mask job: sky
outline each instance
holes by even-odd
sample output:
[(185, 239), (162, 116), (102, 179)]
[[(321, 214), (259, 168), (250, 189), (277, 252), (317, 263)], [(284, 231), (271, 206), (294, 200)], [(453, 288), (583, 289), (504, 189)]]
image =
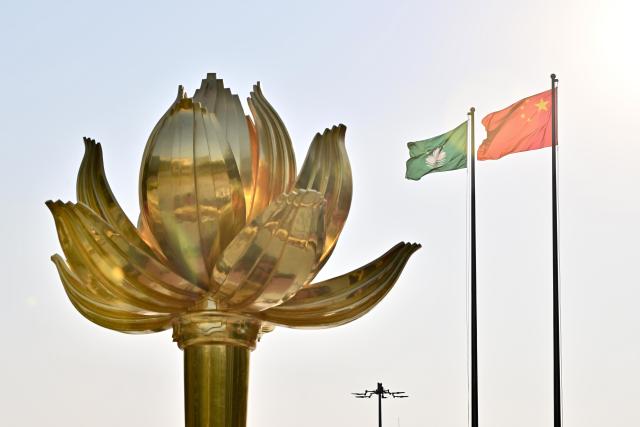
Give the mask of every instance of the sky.
[[(0, 105), (0, 141), (3, 153), (0, 257), (3, 275), (0, 315), (4, 333), (0, 362), (0, 418), (5, 426), (175, 426), (183, 424), (182, 354), (167, 332), (147, 335), (125, 335), (96, 326), (80, 316), (68, 301), (49, 257), (61, 251), (46, 199), (75, 200), (75, 177), (83, 152), (82, 136), (92, 137), (103, 143), (106, 173), (114, 192), (130, 218), (138, 217), (137, 181), (141, 156), (150, 131), (173, 100), (180, 83), (191, 95), (207, 72), (215, 72), (244, 100), (257, 80), (286, 124), (300, 165), (314, 134), (340, 122), (347, 125), (347, 146), (354, 177), (354, 195), (349, 218), (333, 255), (318, 279), (331, 278), (371, 261), (399, 241), (416, 241), (424, 247), (411, 258), (396, 286), (376, 308), (357, 321), (335, 329), (303, 331), (280, 328), (265, 336), (251, 356), (249, 426), (311, 427), (375, 425), (377, 413), (375, 400), (356, 400), (349, 393), (373, 388), (379, 381), (392, 390), (405, 391), (411, 398), (383, 402), (384, 425), (408, 427), (461, 427), (467, 425), (466, 170), (428, 175), (416, 183), (403, 179), (408, 142), (440, 134), (462, 123), (470, 106), (476, 107), (478, 143), (485, 135), (479, 119), (522, 98), (548, 89), (550, 72), (559, 76), (559, 194), (564, 426), (569, 427), (640, 426), (640, 327), (638, 263), (640, 232), (638, 105), (640, 99), (638, 42), (640, 6), (634, 1), (479, 1), (167, 2), (5, 1), (0, 4), (0, 79), (6, 99)], [(493, 427), (541, 427), (552, 423), (550, 148), (477, 164), (479, 378), (480, 424)]]

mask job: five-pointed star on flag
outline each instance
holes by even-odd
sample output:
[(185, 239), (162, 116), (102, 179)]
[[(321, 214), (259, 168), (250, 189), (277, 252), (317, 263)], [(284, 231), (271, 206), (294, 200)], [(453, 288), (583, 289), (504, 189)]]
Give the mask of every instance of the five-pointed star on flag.
[(541, 110), (547, 111), (547, 104), (550, 103), (543, 98), (535, 105), (537, 107), (539, 111), (543, 111)]
[[(544, 98), (540, 98), (538, 102), (528, 109), (528, 115), (524, 105), (523, 105), (518, 108), (524, 112), (520, 114), (520, 118), (527, 122), (531, 122), (534, 115), (539, 112), (544, 111), (549, 111), (548, 108), (549, 101)], [(531, 101), (528, 99), (523, 101), (525, 105)], [(531, 108), (535, 107), (535, 109)]]

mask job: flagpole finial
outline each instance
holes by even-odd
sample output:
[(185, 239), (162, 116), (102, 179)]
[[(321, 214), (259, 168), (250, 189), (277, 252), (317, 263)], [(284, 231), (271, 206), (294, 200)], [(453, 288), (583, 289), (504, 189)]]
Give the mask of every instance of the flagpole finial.
[(470, 110), (471, 111), (467, 114), (469, 115), (474, 114), (475, 110), (475, 107), (471, 107)]
[(554, 73), (552, 73), (550, 77), (551, 77), (552, 81), (557, 81), (558, 79), (556, 78), (556, 74)]

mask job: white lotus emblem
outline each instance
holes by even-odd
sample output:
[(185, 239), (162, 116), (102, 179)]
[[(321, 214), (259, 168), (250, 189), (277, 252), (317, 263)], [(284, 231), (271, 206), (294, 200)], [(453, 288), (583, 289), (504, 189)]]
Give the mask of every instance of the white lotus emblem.
[(425, 163), (429, 166), (433, 168), (439, 167), (443, 165), (446, 161), (446, 152), (442, 150), (442, 147), (438, 147), (433, 150), (425, 159)]

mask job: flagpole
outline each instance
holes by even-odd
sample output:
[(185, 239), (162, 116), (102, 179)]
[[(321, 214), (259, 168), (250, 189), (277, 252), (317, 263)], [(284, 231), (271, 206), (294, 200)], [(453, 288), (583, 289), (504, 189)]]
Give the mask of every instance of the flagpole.
[(470, 284), (470, 297), (471, 346), (471, 427), (478, 427), (478, 374), (477, 351), (477, 323), (476, 262), (476, 217), (475, 194), (475, 131), (474, 118), (475, 108), (471, 107), (468, 115), (470, 119), (470, 178)]
[(558, 239), (558, 206), (557, 183), (557, 157), (556, 153), (557, 141), (557, 86), (558, 80), (555, 74), (551, 74), (552, 104), (552, 243), (553, 279), (553, 356), (554, 412), (554, 427), (562, 427), (561, 365), (560, 342), (560, 315), (559, 292), (559, 262)]

